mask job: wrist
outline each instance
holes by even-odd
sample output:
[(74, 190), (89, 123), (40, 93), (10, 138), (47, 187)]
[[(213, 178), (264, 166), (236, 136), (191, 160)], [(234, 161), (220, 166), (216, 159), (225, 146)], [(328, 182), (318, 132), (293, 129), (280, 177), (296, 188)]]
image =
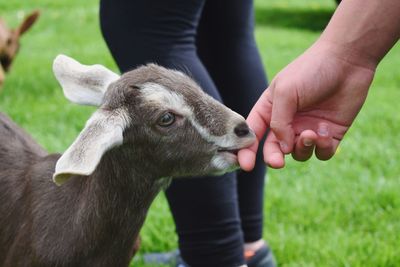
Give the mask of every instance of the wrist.
[(334, 13), (329, 23), (322, 34), (318, 42), (325, 46), (334, 53), (337, 57), (345, 60), (349, 63), (375, 70), (377, 66), (382, 59), (398, 40), (400, 36), (400, 27), (399, 29), (400, 18), (399, 14), (400, 8), (400, 1), (396, 0), (353, 0), (351, 1), (342, 1)]
[(369, 51), (363, 51), (362, 49), (358, 49), (350, 44), (339, 43), (334, 40), (331, 40), (322, 35), (314, 44), (312, 48), (323, 53), (327, 53), (344, 62), (350, 65), (368, 69), (374, 72), (376, 69), (381, 59), (367, 52)]

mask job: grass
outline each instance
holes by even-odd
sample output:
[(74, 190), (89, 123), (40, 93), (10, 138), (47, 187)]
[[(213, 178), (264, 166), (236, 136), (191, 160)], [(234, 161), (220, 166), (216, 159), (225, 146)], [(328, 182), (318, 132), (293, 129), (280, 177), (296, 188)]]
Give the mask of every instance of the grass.
[[(298, 163), (290, 159), (284, 170), (270, 170), (268, 174), (268, 185), (266, 189), (264, 237), (269, 241), (281, 266), (322, 266), (383, 267), (400, 266), (400, 166), (399, 161), (400, 141), (400, 114), (397, 110), (397, 102), (400, 97), (400, 47), (398, 44), (381, 63), (367, 101), (362, 111), (341, 145), (335, 158), (327, 162), (321, 162), (314, 159), (306, 163)], [(43, 145), (51, 152), (64, 150), (74, 139), (93, 109), (70, 104), (64, 98), (51, 72), (52, 59), (59, 53), (65, 53), (87, 63), (101, 63), (116, 71), (115, 65), (101, 37), (98, 25), (98, 0), (85, 1), (84, 5), (79, 0), (47, 0), (25, 1), (10, 0), (0, 2), (1, 16), (5, 17), (10, 24), (15, 26), (24, 14), (35, 8), (43, 10), (37, 25), (22, 39), (22, 48), (0, 95), (0, 111), (7, 113), (19, 124), (25, 128)], [(334, 0), (256, 0), (256, 37), (269, 77), (273, 77), (277, 72), (302, 52), (318, 37), (334, 10)], [(176, 238), (173, 222), (164, 197), (161, 193), (152, 206), (142, 233), (143, 240), (141, 252), (170, 250), (176, 248)], [(139, 263), (134, 266), (146, 266)]]

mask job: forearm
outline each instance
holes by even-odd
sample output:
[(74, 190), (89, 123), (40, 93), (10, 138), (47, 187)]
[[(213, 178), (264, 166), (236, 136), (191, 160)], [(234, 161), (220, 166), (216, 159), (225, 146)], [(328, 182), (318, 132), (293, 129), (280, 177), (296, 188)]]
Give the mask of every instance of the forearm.
[(325, 46), (335, 46), (336, 51), (343, 57), (353, 63), (368, 67), (375, 68), (380, 61), (397, 41), (400, 36), (400, 0), (343, 0), (323, 33), (317, 43), (321, 43)]

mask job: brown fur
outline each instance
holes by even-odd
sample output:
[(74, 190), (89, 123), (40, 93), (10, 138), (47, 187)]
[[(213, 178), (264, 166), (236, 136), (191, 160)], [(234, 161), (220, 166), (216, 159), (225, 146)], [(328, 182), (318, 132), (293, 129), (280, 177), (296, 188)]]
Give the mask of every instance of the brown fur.
[[(244, 119), (237, 121), (238, 115), (203, 93), (197, 85), (186, 76), (154, 65), (148, 65), (125, 74), (117, 81), (110, 85), (99, 110), (102, 114), (116, 115), (124, 109), (129, 119), (129, 124), (123, 133), (123, 144), (108, 150), (103, 156), (95, 171), (89, 176), (74, 175), (60, 187), (52, 183), (52, 177), (59, 154), (49, 155), (20, 128), (4, 115), (0, 116), (0, 266), (5, 267), (36, 266), (44, 267), (97, 266), (128, 266), (132, 256), (138, 246), (138, 236), (149, 206), (159, 191), (167, 186), (171, 177), (178, 177), (211, 173), (217, 171), (210, 161), (218, 152), (219, 147), (203, 138), (186, 118), (180, 118), (169, 128), (160, 128), (157, 124), (159, 115), (165, 112), (164, 107), (156, 103), (146, 103), (140, 92), (146, 82), (155, 82), (184, 97), (198, 120), (211, 132), (221, 135), (232, 132), (237, 124), (244, 123)], [(235, 141), (238, 148), (250, 144), (254, 135), (239, 137)], [(97, 136), (102, 132), (92, 126), (89, 135)]]
[(39, 16), (39, 11), (33, 11), (30, 15), (26, 16), (20, 26), (14, 29), (10, 29), (7, 25), (4, 20), (0, 18), (0, 88), (3, 83), (5, 78), (5, 74), (9, 71), (12, 63), (16, 56), (20, 46), (20, 38), (35, 22)]

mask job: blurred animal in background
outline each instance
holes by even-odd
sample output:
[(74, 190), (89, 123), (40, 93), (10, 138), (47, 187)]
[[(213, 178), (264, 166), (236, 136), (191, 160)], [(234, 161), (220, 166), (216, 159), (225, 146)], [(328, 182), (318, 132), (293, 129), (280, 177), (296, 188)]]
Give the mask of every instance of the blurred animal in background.
[(4, 20), (0, 17), (0, 88), (4, 81), (6, 72), (10, 70), (11, 65), (19, 49), (20, 45), (19, 41), (21, 36), (35, 23), (40, 14), (39, 10), (35, 10), (24, 19), (20, 25), (20, 26), (14, 29), (9, 28)]

